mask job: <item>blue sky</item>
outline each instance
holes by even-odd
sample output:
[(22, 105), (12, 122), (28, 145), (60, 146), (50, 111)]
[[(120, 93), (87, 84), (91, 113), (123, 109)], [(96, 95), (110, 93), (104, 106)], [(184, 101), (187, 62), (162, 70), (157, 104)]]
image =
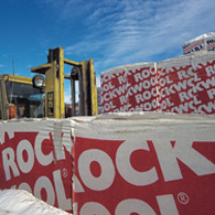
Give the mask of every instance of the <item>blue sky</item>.
[[(14, 59), (14, 64), (15, 74), (24, 76), (31, 77), (30, 68), (47, 62), (48, 49), (60, 46), (64, 48), (65, 57), (78, 62), (92, 58), (94, 59), (94, 65), (98, 78), (102, 71), (121, 65), (143, 62), (158, 62), (165, 59), (175, 57), (183, 54), (182, 47), (183, 43), (202, 34), (215, 31), (215, 15), (214, 11), (215, 5), (215, 0), (104, 0), (0, 0), (0, 74), (13, 73), (12, 64), (12, 55)], [(70, 74), (70, 68), (65, 67), (65, 74)]]

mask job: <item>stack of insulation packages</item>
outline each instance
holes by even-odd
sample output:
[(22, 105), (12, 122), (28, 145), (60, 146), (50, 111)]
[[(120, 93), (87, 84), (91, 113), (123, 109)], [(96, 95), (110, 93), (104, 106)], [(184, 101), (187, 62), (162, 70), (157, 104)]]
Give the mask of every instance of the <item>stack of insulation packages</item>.
[(114, 68), (102, 73), (101, 74), (102, 99), (103, 113), (114, 112), (145, 111), (156, 111), (178, 113), (215, 114), (215, 105), (214, 101), (215, 93), (215, 54), (213, 51), (215, 47), (215, 33), (198, 36), (197, 38), (183, 44), (183, 48), (185, 55), (157, 63), (142, 63), (123, 66)]

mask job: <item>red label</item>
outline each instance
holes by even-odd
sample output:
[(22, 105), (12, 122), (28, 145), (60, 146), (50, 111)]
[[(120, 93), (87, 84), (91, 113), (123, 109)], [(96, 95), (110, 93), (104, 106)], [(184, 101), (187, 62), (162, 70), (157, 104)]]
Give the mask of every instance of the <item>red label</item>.
[(71, 154), (65, 148), (58, 146), (54, 146), (54, 141), (51, 133), (47, 132), (46, 136), (38, 132), (14, 132), (14, 137), (10, 139), (7, 133), (5, 133), (5, 142), (0, 145), (0, 152), (1, 156), (0, 167), (0, 189), (8, 189), (13, 188), (26, 190), (53, 206), (61, 208), (70, 212), (72, 212), (72, 201), (71, 197), (72, 189), (72, 161)]
[(76, 137), (74, 151), (75, 163), (74, 176), (74, 184), (75, 190), (73, 195), (76, 213), (82, 215), (86, 214), (95, 215), (105, 214), (103, 215), (136, 214), (165, 215), (179, 215), (196, 214), (200, 215), (211, 214), (215, 211), (215, 207), (214, 203), (215, 199), (214, 191), (215, 187), (215, 160), (214, 156), (215, 148), (215, 141), (211, 142), (194, 141), (190, 143), (183, 144), (174, 140), (169, 141), (161, 146), (158, 141), (149, 140), (137, 141), (128, 141), (104, 140), (81, 138)]

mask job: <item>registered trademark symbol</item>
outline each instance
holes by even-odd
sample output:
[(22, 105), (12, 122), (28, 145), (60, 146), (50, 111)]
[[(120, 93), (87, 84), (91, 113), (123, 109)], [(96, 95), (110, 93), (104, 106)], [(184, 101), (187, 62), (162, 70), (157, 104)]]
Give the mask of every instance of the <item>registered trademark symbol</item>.
[(177, 197), (178, 201), (182, 204), (184, 205), (188, 204), (189, 200), (189, 197), (186, 193), (182, 192), (178, 194)]
[(65, 167), (62, 171), (62, 174), (65, 179), (68, 175), (67, 169)]

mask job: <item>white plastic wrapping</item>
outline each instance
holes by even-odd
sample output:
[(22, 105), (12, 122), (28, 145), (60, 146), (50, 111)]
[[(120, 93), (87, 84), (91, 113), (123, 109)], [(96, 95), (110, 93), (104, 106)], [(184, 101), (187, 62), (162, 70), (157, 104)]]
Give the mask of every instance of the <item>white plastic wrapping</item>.
[(191, 40), (184, 43), (183, 44), (183, 53), (186, 54), (193, 52), (204, 51), (215, 51), (215, 34), (214, 32), (210, 32), (212, 33), (203, 34)]
[(10, 214), (11, 215), (62, 215), (69, 215), (68, 213), (60, 209), (53, 207), (38, 199), (28, 192), (23, 190), (16, 190), (10, 189), (12, 190), (6, 190), (0, 191), (0, 215)]

